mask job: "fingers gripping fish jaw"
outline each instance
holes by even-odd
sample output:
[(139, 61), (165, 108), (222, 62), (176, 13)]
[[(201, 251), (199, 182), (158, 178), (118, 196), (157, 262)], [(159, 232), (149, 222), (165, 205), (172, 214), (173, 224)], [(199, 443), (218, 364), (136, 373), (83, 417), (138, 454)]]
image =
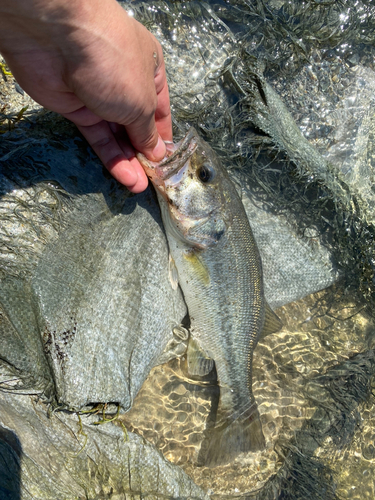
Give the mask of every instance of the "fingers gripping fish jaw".
[(222, 207), (225, 202), (221, 177), (217, 172), (220, 167), (215, 160), (213, 152), (197, 135), (194, 129), (190, 129), (185, 138), (175, 145), (167, 144), (167, 156), (159, 163), (149, 161), (141, 153), (137, 156), (157, 191), (159, 199), (161, 205), (165, 204), (168, 210), (163, 219), (164, 223), (169, 226), (169, 231), (192, 247), (203, 250), (216, 245), (225, 233), (228, 226), (231, 222), (231, 215), (228, 211), (223, 218)]
[(178, 184), (183, 174), (181, 171), (183, 171), (191, 155), (196, 148), (196, 143), (191, 143), (187, 140), (189, 135), (176, 144), (170, 142), (166, 142), (166, 155), (164, 159), (159, 162), (154, 162), (148, 159), (141, 153), (137, 153), (137, 157), (144, 169), (147, 175), (155, 186), (161, 191), (166, 192), (165, 183), (169, 179), (175, 176), (174, 182), (170, 182), (169, 184)]

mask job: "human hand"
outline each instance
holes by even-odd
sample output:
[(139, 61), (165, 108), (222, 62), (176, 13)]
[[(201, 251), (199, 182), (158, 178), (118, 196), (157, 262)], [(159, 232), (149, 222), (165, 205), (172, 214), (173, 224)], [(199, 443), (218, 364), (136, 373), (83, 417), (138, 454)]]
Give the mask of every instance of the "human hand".
[(133, 192), (142, 192), (148, 185), (147, 177), (135, 156), (134, 148), (152, 160), (157, 161), (163, 158), (166, 150), (164, 141), (172, 141), (172, 129), (168, 89), (161, 46), (150, 32), (126, 13), (122, 7), (114, 0), (0, 0), (0, 50), (21, 87), (36, 101), (48, 109), (58, 112), (75, 123), (111, 174)]

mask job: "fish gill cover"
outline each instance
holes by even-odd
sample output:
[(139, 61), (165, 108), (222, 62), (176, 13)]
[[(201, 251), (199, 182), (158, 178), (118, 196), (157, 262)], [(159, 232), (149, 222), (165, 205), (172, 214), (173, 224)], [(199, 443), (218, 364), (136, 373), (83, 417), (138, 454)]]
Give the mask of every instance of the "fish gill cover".
[[(255, 350), (254, 390), (268, 447), (266, 453), (211, 471), (196, 467), (201, 434), (205, 432), (205, 419), (215, 405), (215, 391), (183, 379), (178, 359), (161, 366), (157, 365), (184, 351), (184, 342), (171, 331), (187, 312), (180, 296), (167, 287), (168, 251), (154, 195), (150, 192), (132, 198), (108, 176), (73, 129), (53, 115), (22, 110), (32, 102), (17, 92), (9, 94), (13, 79), (5, 74), (0, 90), (2, 103), (0, 152), (1, 184), (1, 382), (1, 441), (5, 459), (1, 462), (2, 494), (8, 498), (100, 498), (132, 494), (153, 498), (303, 498), (373, 498), (375, 409), (371, 389), (374, 372), (374, 339), (371, 313), (374, 297), (374, 203), (373, 180), (375, 7), (372, 2), (334, 1), (290, 2), (274, 1), (184, 1), (124, 2), (124, 7), (154, 32), (163, 45), (170, 86), (175, 139), (181, 138), (192, 124), (210, 144), (241, 186), (243, 200), (262, 255), (267, 299), (274, 307), (297, 301), (277, 310), (285, 326), (283, 332), (269, 336)], [(120, 403), (131, 411), (106, 425), (92, 426), (115, 418), (117, 409), (98, 405), (81, 415), (64, 411), (47, 414), (46, 400), (53, 403), (49, 408), (78, 409), (88, 403)], [(106, 285), (111, 286), (110, 275), (122, 285), (98, 313), (96, 307)], [(334, 288), (302, 299), (342, 278)], [(162, 250), (156, 255), (148, 255), (149, 241)], [(123, 323), (112, 313), (121, 301)], [(146, 444), (129, 430), (138, 432), (153, 444)], [(119, 277), (118, 261), (129, 263)], [(159, 303), (154, 303), (155, 291), (163, 290)], [(162, 458), (155, 448), (161, 450), (174, 465)], [(142, 311), (134, 321), (134, 310)]]

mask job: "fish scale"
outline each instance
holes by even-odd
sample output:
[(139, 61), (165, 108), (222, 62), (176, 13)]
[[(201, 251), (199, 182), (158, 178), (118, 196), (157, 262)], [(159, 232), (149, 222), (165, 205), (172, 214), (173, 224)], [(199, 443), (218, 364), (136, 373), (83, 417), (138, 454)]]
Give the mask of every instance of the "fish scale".
[[(221, 412), (228, 416), (248, 406), (251, 399), (251, 356), (264, 321), (264, 300), (259, 256), (249, 228), (241, 223), (241, 219), (236, 217), (232, 226), (216, 247), (200, 254), (201, 259), (209, 270), (210, 284), (206, 287), (199, 279), (191, 280), (191, 286), (180, 283), (191, 315), (191, 333), (199, 342), (208, 355), (214, 359), (221, 388)], [(171, 252), (182, 275), (188, 271), (184, 265), (184, 259), (179, 259), (171, 245)], [(231, 263), (231, 270), (227, 264)]]

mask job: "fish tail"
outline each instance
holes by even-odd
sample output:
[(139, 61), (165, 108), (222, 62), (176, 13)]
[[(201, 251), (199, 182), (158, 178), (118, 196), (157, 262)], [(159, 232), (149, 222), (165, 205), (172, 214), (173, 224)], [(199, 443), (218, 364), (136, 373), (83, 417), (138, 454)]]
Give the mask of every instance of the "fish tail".
[(215, 426), (208, 431), (206, 440), (203, 441), (200, 454), (198, 461), (199, 465), (203, 465), (207, 467), (214, 467), (232, 462), (239, 453), (260, 451), (265, 448), (265, 441), (263, 433), (258, 410), (254, 402), (250, 408), (236, 417), (228, 418)]

